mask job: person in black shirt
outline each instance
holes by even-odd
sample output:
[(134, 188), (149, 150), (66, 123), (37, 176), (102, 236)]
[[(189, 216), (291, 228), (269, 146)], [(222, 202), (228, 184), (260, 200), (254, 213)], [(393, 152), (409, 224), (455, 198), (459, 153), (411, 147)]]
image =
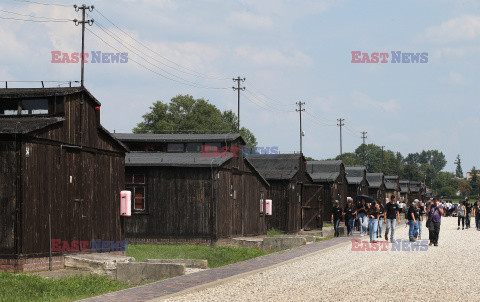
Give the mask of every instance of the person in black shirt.
[(386, 221), (386, 225), (385, 240), (389, 241), (388, 240), (388, 234), (391, 229), (391, 233), (390, 236), (391, 242), (394, 242), (394, 236), (396, 224), (396, 222), (400, 223), (399, 207), (395, 200), (395, 196), (391, 194), (390, 202), (386, 204), (385, 209)]
[(476, 221), (476, 225), (477, 231), (480, 231), (480, 201), (478, 201), (475, 203), (474, 212)]
[(466, 209), (465, 223), (466, 229), (470, 228), (471, 215), (472, 209), (473, 208), (471, 203), (469, 202), (468, 198), (465, 198), (465, 211)]
[(368, 223), (366, 223), (367, 219), (366, 212), (366, 204), (365, 199), (362, 198), (360, 202), (358, 203), (357, 208), (357, 212), (356, 210), (360, 231), (360, 236), (362, 237), (366, 234), (367, 230), (368, 227), (364, 226)]
[[(379, 206), (378, 224), (377, 233), (377, 238), (382, 238), (382, 227), (385, 220), (385, 208), (382, 203), (383, 202), (378, 202)], [(386, 198), (387, 203), (390, 201), (388, 200), (390, 199)]]
[(407, 214), (409, 226), (409, 237), (410, 241), (416, 241), (416, 239), (418, 235), (418, 225), (417, 223), (419, 219), (419, 210), (418, 206), (419, 200), (415, 199), (411, 205), (409, 206)]
[(343, 212), (344, 218), (345, 223), (347, 227), (347, 236), (353, 235), (353, 227), (355, 216), (355, 210), (354, 210), (352, 201), (347, 198), (348, 201), (346, 206)]
[(339, 206), (339, 201), (337, 200), (335, 200), (334, 206), (332, 209), (332, 217), (331, 221), (334, 225), (334, 235), (335, 237), (339, 237), (339, 229), (338, 231), (339, 226), (342, 216), (343, 213), (341, 208)]
[(373, 243), (377, 243), (376, 238), (378, 224), (379, 208), (379, 204), (375, 202), (376, 203), (369, 204), (367, 210), (367, 216), (369, 220), (369, 225), (368, 230), (369, 228), (370, 242)]

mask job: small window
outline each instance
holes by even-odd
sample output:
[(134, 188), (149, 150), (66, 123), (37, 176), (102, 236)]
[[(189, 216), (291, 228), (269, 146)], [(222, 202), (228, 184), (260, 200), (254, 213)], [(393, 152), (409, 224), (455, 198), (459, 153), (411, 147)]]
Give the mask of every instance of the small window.
[(182, 143), (169, 143), (167, 149), (168, 152), (184, 152), (184, 144)]
[(204, 146), (204, 150), (211, 152), (221, 152), (222, 144), (220, 143), (205, 143)]
[(22, 100), (21, 102), (22, 108), (22, 114), (26, 114), (30, 115), (34, 114), (48, 114), (48, 99), (30, 99), (26, 100)]
[(18, 100), (3, 100), (1, 101), (0, 102), (0, 114), (3, 115), (17, 115), (18, 113)]
[(186, 146), (186, 152), (195, 152), (195, 153), (203, 151), (202, 150), (202, 144), (200, 143), (187, 143)]
[(144, 212), (146, 209), (145, 186), (145, 174), (126, 174), (125, 179), (126, 185), (126, 189), (131, 190), (133, 198), (132, 203), (132, 212)]

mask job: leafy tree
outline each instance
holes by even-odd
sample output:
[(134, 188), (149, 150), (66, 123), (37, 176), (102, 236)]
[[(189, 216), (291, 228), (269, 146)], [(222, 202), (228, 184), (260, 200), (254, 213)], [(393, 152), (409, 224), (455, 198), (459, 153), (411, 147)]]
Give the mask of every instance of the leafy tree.
[(461, 166), (461, 162), (460, 155), (458, 154), (454, 163), (456, 166), (456, 177), (461, 178), (463, 178), (463, 171)]
[(341, 158), (345, 166), (353, 167), (358, 166), (363, 166), (363, 160), (358, 157), (355, 153), (344, 153), (342, 157), (340, 157), (340, 155), (335, 158), (335, 160), (340, 160)]
[(306, 161), (315, 161), (317, 160), (311, 157), (305, 156)]
[(445, 186), (440, 189), (439, 188), (438, 195), (443, 196), (447, 196), (451, 197), (456, 195), (456, 191), (454, 187), (449, 186)]
[[(155, 102), (150, 108), (150, 111), (143, 115), (143, 121), (137, 124), (133, 131), (135, 133), (160, 132), (166, 132), (209, 133), (230, 132), (237, 132), (237, 115), (230, 110), (221, 112), (216, 106), (203, 99), (195, 99), (189, 95), (178, 95), (171, 99), (169, 105), (160, 101)], [(249, 129), (242, 127), (240, 133), (248, 146), (256, 146), (257, 142), (255, 137)]]
[(460, 191), (461, 195), (465, 196), (471, 193), (472, 192), (472, 188), (469, 182), (463, 180), (459, 182), (458, 187), (458, 191)]

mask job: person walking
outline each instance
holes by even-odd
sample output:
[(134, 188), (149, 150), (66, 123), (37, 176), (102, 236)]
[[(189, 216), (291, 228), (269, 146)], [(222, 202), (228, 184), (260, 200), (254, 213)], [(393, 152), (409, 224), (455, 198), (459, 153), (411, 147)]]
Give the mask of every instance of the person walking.
[(391, 229), (390, 236), (391, 242), (394, 242), (394, 236), (396, 224), (396, 222), (400, 223), (400, 219), (399, 208), (398, 204), (395, 201), (395, 196), (391, 195), (390, 201), (385, 207), (386, 223), (385, 240), (389, 241), (388, 240), (389, 238), (388, 234)]
[(468, 198), (465, 198), (465, 205), (464, 203), (465, 209), (465, 225), (466, 229), (469, 229), (470, 227), (471, 215), (472, 209), (473, 207), (471, 203), (470, 203)]
[(416, 198), (411, 205), (409, 207), (407, 211), (408, 222), (409, 226), (409, 240), (412, 241), (416, 241), (416, 240), (418, 236), (418, 224), (417, 224), (419, 217), (418, 202), (420, 201)]
[(360, 202), (357, 206), (357, 211), (356, 209), (357, 215), (360, 231), (360, 236), (363, 237), (366, 233), (365, 223), (367, 219), (366, 212), (366, 202), (364, 198), (362, 198)]
[[(383, 224), (385, 220), (385, 207), (381, 204), (383, 203), (379, 202), (379, 208), (378, 223), (377, 238), (382, 238), (382, 230)], [(386, 198), (386, 203), (389, 203), (389, 200), (390, 199)]]
[(457, 207), (458, 226), (457, 229), (458, 231), (460, 228), (460, 223), (462, 223), (462, 230), (464, 230), (465, 224), (465, 213), (466, 215), (465, 207), (463, 204), (462, 200)]
[(349, 197), (347, 197), (347, 204), (343, 212), (344, 220), (347, 227), (347, 236), (349, 236), (353, 235), (354, 220), (355, 216), (355, 211), (353, 207), (353, 200)]
[(476, 224), (477, 231), (480, 231), (480, 201), (477, 200), (476, 205), (474, 208), (474, 212), (475, 216)]
[(342, 216), (343, 213), (342, 210), (339, 205), (339, 201), (335, 199), (334, 206), (332, 209), (332, 216), (331, 221), (334, 225), (334, 235), (335, 237), (339, 237), (339, 226)]
[(376, 238), (378, 224), (379, 208), (379, 204), (375, 202), (371, 204), (370, 203), (368, 208), (367, 209), (368, 223), (369, 225), (368, 230), (369, 228), (370, 242), (373, 243), (377, 243)]
[(423, 202), (424, 201), (420, 201), (418, 205), (419, 215), (419, 219), (417, 223), (418, 225), (418, 240), (421, 240), (422, 234), (424, 215), (426, 214), (426, 210), (425, 205)]
[(438, 245), (438, 244), (441, 222), (441, 217), (444, 213), (443, 207), (440, 202), (436, 199), (434, 199), (430, 206), (427, 210), (428, 215), (427, 217), (427, 221), (429, 232), (429, 241), (430, 241), (429, 245), (439, 246)]

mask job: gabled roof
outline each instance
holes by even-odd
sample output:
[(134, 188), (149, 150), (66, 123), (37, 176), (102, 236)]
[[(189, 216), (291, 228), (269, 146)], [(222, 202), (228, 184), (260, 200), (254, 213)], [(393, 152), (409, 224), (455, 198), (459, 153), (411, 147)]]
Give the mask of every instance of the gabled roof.
[(118, 139), (123, 142), (230, 142), (242, 137), (239, 133), (214, 134), (148, 134), (126, 133), (115, 133), (114, 136)]
[(385, 185), (387, 190), (397, 190), (398, 186), (398, 181), (399, 177), (397, 176), (385, 176)]
[(303, 156), (300, 154), (269, 154), (265, 155), (251, 155), (246, 158), (255, 168), (262, 176), (268, 180), (289, 180), (295, 176), (300, 169), (299, 165), (301, 160), (303, 160)]
[(338, 160), (332, 161), (311, 161), (307, 162), (307, 172), (313, 180), (315, 182), (333, 182), (339, 177), (341, 170), (341, 166), (343, 165), (342, 161)]
[(61, 117), (2, 117), (0, 120), (0, 134), (26, 134), (38, 130), (65, 120), (65, 118)]
[(400, 191), (402, 193), (408, 193), (409, 191), (409, 185), (410, 181), (408, 180), (401, 180), (399, 181)]
[(153, 166), (176, 167), (218, 167), (224, 164), (234, 156), (230, 155), (223, 157), (206, 157), (199, 153), (177, 153), (155, 152), (132, 152), (126, 154), (125, 162), (125, 166)]
[(411, 193), (417, 193), (421, 191), (421, 182), (417, 181), (410, 181), (410, 189)]
[(360, 184), (362, 180), (363, 180), (366, 173), (366, 168), (364, 167), (345, 167), (346, 176), (348, 184), (356, 184), (356, 185)]
[(384, 184), (384, 174), (382, 173), (367, 173), (367, 175), (366, 176), (369, 183), (369, 187), (372, 188), (380, 188), (382, 184), (383, 182)]
[(47, 97), (60, 96), (65, 96), (77, 93), (84, 92), (97, 104), (100, 106), (101, 104), (86, 88), (82, 87), (63, 87), (59, 88), (4, 88), (0, 89), (0, 99), (10, 99), (33, 98)]

